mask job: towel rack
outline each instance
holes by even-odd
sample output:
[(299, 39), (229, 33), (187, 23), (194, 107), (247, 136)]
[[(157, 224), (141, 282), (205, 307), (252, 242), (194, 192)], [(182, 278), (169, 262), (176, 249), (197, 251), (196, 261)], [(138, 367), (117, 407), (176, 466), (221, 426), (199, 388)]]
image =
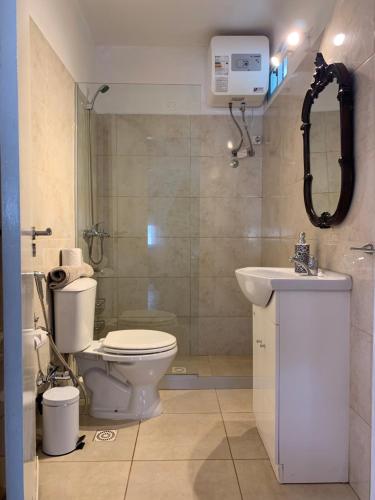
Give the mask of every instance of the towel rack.
[(371, 255), (375, 254), (375, 246), (371, 243), (369, 243), (361, 247), (350, 247), (350, 250), (357, 251), (361, 251), (367, 254)]

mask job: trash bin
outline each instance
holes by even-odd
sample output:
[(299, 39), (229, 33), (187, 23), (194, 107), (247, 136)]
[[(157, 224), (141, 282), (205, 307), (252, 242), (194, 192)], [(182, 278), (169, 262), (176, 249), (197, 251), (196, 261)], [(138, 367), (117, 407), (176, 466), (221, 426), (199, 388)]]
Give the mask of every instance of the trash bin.
[(55, 456), (70, 453), (76, 449), (79, 438), (79, 389), (70, 386), (52, 388), (46, 391), (43, 395), (43, 453)]

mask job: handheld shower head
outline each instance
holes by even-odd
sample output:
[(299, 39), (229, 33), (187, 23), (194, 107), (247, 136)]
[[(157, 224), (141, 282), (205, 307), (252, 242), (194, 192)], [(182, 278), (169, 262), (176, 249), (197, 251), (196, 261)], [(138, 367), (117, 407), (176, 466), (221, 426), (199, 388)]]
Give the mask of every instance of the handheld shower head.
[(105, 93), (110, 89), (109, 85), (105, 84), (104, 84), (100, 87), (98, 88), (99, 92), (104, 94)]
[(85, 105), (85, 109), (89, 111), (93, 110), (96, 99), (99, 94), (99, 93), (104, 94), (110, 89), (110, 86), (106, 84), (104, 84), (100, 86), (95, 93), (91, 101)]

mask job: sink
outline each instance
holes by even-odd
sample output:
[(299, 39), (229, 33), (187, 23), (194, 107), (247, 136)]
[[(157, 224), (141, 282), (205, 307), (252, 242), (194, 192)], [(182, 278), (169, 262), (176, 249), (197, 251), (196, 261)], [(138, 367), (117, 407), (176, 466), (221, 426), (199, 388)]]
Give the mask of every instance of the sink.
[(319, 291), (350, 290), (352, 286), (352, 281), (350, 276), (325, 270), (320, 270), (318, 276), (309, 276), (302, 274), (295, 273), (294, 268), (252, 267), (247, 267), (235, 271), (236, 278), (243, 293), (250, 302), (261, 307), (266, 307), (272, 295), (275, 290), (293, 291), (298, 290), (314, 290)]

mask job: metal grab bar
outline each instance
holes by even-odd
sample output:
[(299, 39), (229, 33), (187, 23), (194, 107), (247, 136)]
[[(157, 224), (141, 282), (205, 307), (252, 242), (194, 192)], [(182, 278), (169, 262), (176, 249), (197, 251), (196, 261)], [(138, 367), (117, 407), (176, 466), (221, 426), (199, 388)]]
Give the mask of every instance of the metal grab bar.
[(361, 247), (350, 247), (350, 250), (357, 251), (361, 251), (367, 254), (371, 255), (375, 254), (375, 246), (371, 243), (369, 243)]

